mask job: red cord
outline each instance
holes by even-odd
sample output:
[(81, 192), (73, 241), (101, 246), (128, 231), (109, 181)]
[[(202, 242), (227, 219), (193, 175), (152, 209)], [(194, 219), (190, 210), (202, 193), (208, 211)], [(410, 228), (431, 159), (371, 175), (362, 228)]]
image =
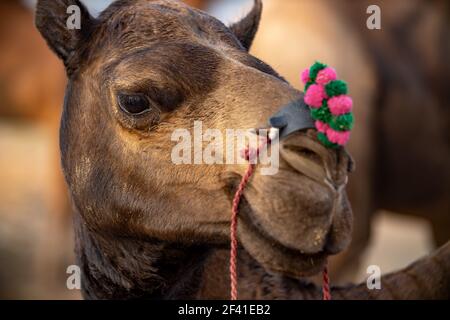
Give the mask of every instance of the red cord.
[(237, 191), (234, 197), (232, 210), (231, 225), (230, 233), (231, 237), (230, 265), (231, 296), (231, 300), (237, 300), (238, 291), (237, 288), (237, 230), (237, 218), (239, 209), (239, 205), (244, 189), (253, 173), (255, 165), (250, 163), (245, 174), (241, 181)]
[(328, 265), (326, 264), (323, 271), (323, 278), (322, 291), (323, 295), (322, 296), (322, 300), (331, 300), (331, 294), (329, 282)]
[[(233, 200), (230, 233), (231, 242), (230, 255), (230, 273), (231, 295), (231, 300), (238, 300), (237, 275), (237, 251), (238, 247), (237, 234), (237, 221), (239, 209), (239, 205), (245, 188), (254, 172), (255, 164), (250, 163), (240, 183)], [(322, 300), (331, 300), (331, 295), (329, 283), (328, 266), (325, 265), (323, 272)], [(243, 156), (248, 162), (255, 156), (259, 156), (260, 151), (270, 140), (265, 139), (261, 146), (254, 152), (248, 148), (244, 150)]]

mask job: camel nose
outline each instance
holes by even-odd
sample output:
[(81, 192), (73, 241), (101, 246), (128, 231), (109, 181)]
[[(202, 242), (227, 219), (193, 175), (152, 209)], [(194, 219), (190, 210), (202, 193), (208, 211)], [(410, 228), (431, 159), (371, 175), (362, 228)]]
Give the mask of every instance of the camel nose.
[(287, 137), (282, 140), (280, 146), (280, 155), (293, 169), (318, 182), (326, 185), (337, 191), (338, 191), (346, 185), (348, 178), (348, 173), (352, 168), (352, 160), (345, 150), (341, 148), (335, 149), (329, 149), (322, 145), (318, 140), (314, 138), (315, 130), (309, 130), (306, 132), (298, 132)]

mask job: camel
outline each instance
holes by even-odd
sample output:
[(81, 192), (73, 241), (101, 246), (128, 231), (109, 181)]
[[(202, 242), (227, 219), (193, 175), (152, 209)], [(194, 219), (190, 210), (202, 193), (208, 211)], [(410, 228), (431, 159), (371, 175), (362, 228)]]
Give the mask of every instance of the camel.
[[(77, 260), (82, 270), (82, 293), (86, 299), (197, 299), (228, 298), (226, 265), (232, 196), (245, 169), (246, 165), (174, 165), (170, 157), (172, 146), (171, 133), (178, 128), (191, 128), (193, 120), (201, 120), (207, 128), (261, 128), (280, 107), (303, 98), (302, 93), (291, 86), (268, 65), (248, 53), (257, 30), (262, 10), (261, 1), (255, 1), (255, 6), (247, 16), (229, 27), (205, 13), (174, 0), (120, 0), (113, 3), (95, 20), (78, 0), (39, 0), (36, 14), (36, 25), (50, 47), (64, 63), (68, 79), (60, 132), (62, 164), (73, 202)], [(321, 289), (303, 279), (322, 270), (328, 256), (341, 252), (351, 242), (352, 212), (344, 187), (349, 173), (353, 170), (353, 160), (344, 148), (326, 149), (317, 139), (315, 130), (309, 129), (291, 135), (280, 141), (280, 167), (276, 176), (261, 175), (259, 166), (244, 193), (245, 198), (240, 207), (238, 235), (241, 246), (239, 253), (239, 297), (243, 299), (313, 299), (320, 297)], [(446, 245), (432, 255), (399, 272), (382, 277), (383, 290), (371, 291), (364, 284), (332, 289), (334, 298), (426, 298), (447, 299), (450, 292), (450, 245)], [(76, 4), (81, 10), (82, 29), (66, 29), (66, 7)]]

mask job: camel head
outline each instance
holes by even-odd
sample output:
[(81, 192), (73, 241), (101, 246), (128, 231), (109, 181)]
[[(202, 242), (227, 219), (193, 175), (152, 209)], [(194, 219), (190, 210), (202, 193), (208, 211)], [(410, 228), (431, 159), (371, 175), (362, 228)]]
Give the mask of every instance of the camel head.
[[(75, 0), (39, 0), (35, 23), (50, 46), (63, 61), (69, 78), (61, 124), (61, 140), (62, 164), (74, 204), (84, 224), (93, 232), (142, 240), (153, 239), (186, 245), (228, 246), (232, 196), (246, 168), (246, 164), (174, 164), (171, 155), (176, 142), (172, 140), (173, 131), (180, 129), (192, 130), (194, 121), (201, 121), (204, 129), (246, 129), (267, 127), (267, 119), (288, 103), (302, 99), (302, 93), (292, 87), (268, 65), (249, 54), (248, 50), (256, 33), (262, 9), (261, 1), (257, 1), (248, 16), (229, 27), (205, 13), (173, 0), (118, 0), (96, 18), (91, 17), (83, 5)], [(327, 256), (343, 250), (350, 241), (352, 215), (344, 187), (352, 162), (344, 149), (327, 149), (317, 140), (315, 129), (308, 129), (290, 135), (279, 143), (280, 159), (278, 174), (262, 175), (259, 165), (246, 190), (239, 215), (238, 238), (244, 249), (266, 269), (296, 276), (309, 275), (320, 271)], [(81, 28), (67, 29), (68, 16), (67, 8), (75, 4), (79, 9)]]

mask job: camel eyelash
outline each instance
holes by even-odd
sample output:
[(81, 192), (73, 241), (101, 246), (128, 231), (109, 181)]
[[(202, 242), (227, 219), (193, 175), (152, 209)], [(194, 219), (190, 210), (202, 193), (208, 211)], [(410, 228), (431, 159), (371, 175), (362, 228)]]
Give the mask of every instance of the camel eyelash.
[(152, 107), (150, 101), (146, 95), (142, 94), (134, 94), (118, 93), (117, 98), (118, 104), (121, 110), (125, 112), (126, 114), (134, 116), (139, 116), (144, 114), (150, 111)]

